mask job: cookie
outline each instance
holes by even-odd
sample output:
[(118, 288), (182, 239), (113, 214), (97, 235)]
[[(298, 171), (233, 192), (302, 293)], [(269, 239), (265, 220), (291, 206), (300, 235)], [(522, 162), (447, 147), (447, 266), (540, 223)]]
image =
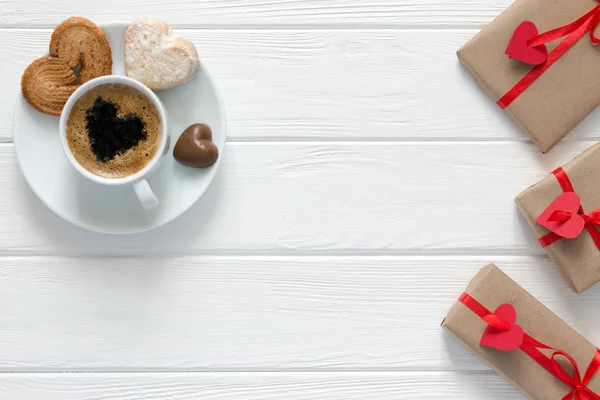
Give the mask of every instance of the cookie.
[(112, 59), (111, 48), (107, 38), (103, 31), (91, 21), (82, 17), (71, 17), (66, 20), (56, 27), (52, 35), (50, 43), (50, 54), (58, 58), (73, 69), (81, 65), (80, 76), (80, 83), (84, 83), (94, 78), (106, 75), (110, 75), (112, 71)]
[(174, 34), (167, 23), (156, 18), (142, 18), (135, 21), (128, 29), (125, 36), (125, 71), (127, 76), (137, 80), (152, 89), (165, 89), (175, 87), (191, 80), (199, 70), (199, 57), (195, 46), (187, 40)]
[(22, 77), (21, 84), (22, 93), (26, 100), (34, 107), (38, 110), (44, 113), (54, 115), (60, 115), (64, 106), (68, 99), (78, 86), (73, 86), (76, 82), (76, 76), (72, 69), (66, 64), (57, 58), (47, 56), (36, 60), (27, 67)]
[[(73, 17), (66, 20), (55, 29), (52, 35), (50, 45), (50, 56), (42, 57), (29, 65), (22, 76), (21, 88), (24, 98), (34, 107), (41, 112), (53, 115), (60, 115), (65, 104), (70, 96), (81, 84), (97, 77), (110, 74), (112, 70), (112, 57), (110, 45), (103, 31), (90, 21), (80, 17)], [(79, 73), (79, 83), (75, 71), (73, 70), (81, 66)]]

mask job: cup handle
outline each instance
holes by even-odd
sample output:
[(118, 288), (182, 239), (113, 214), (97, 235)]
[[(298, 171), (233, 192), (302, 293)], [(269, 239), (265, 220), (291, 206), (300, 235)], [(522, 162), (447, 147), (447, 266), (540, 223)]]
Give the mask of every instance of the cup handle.
[(143, 208), (149, 210), (156, 208), (160, 204), (152, 189), (147, 179), (143, 178), (133, 183), (133, 188)]

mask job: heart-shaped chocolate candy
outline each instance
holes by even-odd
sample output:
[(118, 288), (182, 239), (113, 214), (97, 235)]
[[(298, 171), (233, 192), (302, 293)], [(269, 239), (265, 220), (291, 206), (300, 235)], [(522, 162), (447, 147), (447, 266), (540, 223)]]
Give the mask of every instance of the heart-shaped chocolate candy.
[(209, 126), (201, 123), (197, 123), (190, 126), (182, 133), (175, 146), (173, 152), (174, 158), (180, 163), (186, 166), (197, 168), (205, 168), (211, 166), (217, 161), (219, 154), (218, 148), (212, 142), (212, 132)]
[(126, 75), (143, 83), (151, 89), (165, 89), (174, 87), (187, 82), (195, 76), (199, 68), (199, 58), (195, 46), (189, 41), (174, 34), (167, 23), (157, 18), (142, 18), (135, 21), (128, 29), (125, 36), (125, 69)]

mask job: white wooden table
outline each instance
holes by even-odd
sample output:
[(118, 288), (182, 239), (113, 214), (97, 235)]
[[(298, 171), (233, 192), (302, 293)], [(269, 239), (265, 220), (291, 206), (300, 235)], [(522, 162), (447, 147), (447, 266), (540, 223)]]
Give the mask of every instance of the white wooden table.
[[(521, 395), (440, 330), (439, 324), (450, 306), (481, 265), (494, 261), (555, 312), (595, 343), (600, 343), (600, 324), (595, 319), (600, 301), (600, 285), (578, 296), (569, 290), (521, 220), (512, 200), (516, 194), (600, 138), (600, 113), (593, 113), (555, 149), (543, 156), (477, 86), (456, 60), (455, 50), (509, 4), (512, 0), (268, 0), (0, 0), (0, 400), (185, 399), (274, 400), (516, 399)], [(193, 41), (222, 89), (229, 119), (229, 139), (219, 178), (198, 205), (174, 223), (150, 233), (127, 237), (112, 237), (88, 233), (68, 225), (43, 206), (27, 186), (17, 166), (12, 141), (12, 112), (22, 70), (47, 49), (49, 34), (54, 26), (70, 15), (83, 15), (99, 23), (150, 15), (161, 16)]]

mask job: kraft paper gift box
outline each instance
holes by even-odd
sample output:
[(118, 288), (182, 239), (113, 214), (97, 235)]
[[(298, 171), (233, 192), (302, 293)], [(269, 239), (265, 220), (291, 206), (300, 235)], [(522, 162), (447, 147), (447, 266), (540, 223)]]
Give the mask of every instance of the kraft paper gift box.
[[(600, 207), (600, 143), (590, 147), (577, 157), (571, 161), (547, 176), (539, 182), (528, 188), (516, 197), (515, 201), (519, 209), (543, 247), (568, 284), (575, 292), (580, 293), (600, 280), (600, 249), (594, 237), (599, 235), (597, 228), (598, 219), (589, 219), (587, 224), (575, 238), (569, 239), (555, 235), (546, 227), (541, 225), (538, 220), (542, 217), (542, 213), (567, 192), (561, 185), (561, 180), (568, 180), (580, 201), (583, 214), (594, 216), (594, 211)], [(557, 171), (563, 171), (567, 178), (555, 175)], [(579, 218), (573, 214), (573, 218)]]
[[(528, 134), (535, 144), (544, 152), (549, 150), (581, 121), (590, 112), (600, 103), (600, 48), (592, 44), (588, 32), (582, 37), (504, 110), (517, 125)], [(527, 20), (535, 22), (540, 34), (570, 23), (580, 18), (599, 4), (594, 0), (518, 0), (507, 9), (457, 52), (460, 62), (474, 77), (481, 87), (496, 102), (531, 70), (532, 66), (507, 56), (505, 51), (515, 29), (523, 22)], [(557, 40), (545, 45), (550, 52), (561, 40)]]
[[(600, 393), (600, 376), (596, 373), (600, 362), (600, 353), (597, 348), (494, 265), (490, 264), (479, 271), (466, 288), (464, 294), (455, 302), (442, 323), (442, 327), (496, 372), (518, 389), (529, 399), (540, 400), (559, 400), (563, 399), (590, 400), (600, 398), (591, 396)], [(492, 313), (499, 314), (499, 306), (508, 304), (512, 306), (516, 313), (516, 321), (513, 321), (508, 332), (501, 332), (490, 325), (470, 307), (473, 300)], [(501, 337), (517, 330), (517, 326), (522, 328), (523, 336), (530, 336), (515, 350), (500, 350), (482, 344), (484, 333), (489, 330), (496, 340), (500, 339), (514, 347), (515, 343), (508, 343), (510, 339)], [(566, 383), (556, 376), (559, 372), (550, 373), (555, 370), (550, 357), (558, 350), (564, 352), (571, 356), (578, 367), (581, 380), (578, 389), (572, 366), (563, 355), (555, 358), (563, 371), (569, 375)], [(538, 343), (552, 348), (550, 349), (535, 347)], [(540, 364), (535, 360), (528, 353), (541, 358)], [(588, 379), (584, 379), (585, 375), (591, 375)]]

